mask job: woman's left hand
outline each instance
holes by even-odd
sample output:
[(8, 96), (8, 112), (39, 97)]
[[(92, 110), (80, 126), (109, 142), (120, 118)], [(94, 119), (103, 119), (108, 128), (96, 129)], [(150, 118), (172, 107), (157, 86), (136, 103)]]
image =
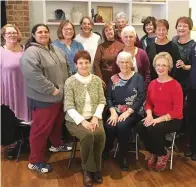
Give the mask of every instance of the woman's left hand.
[(94, 125), (94, 129), (95, 131), (96, 127), (99, 127), (98, 118), (95, 116), (94, 115), (90, 122)]
[(131, 115), (130, 112), (126, 111), (122, 113), (118, 118), (118, 122), (121, 122), (126, 120), (128, 116), (129, 117)]
[(148, 125), (145, 126), (152, 126), (150, 125), (155, 126), (157, 124), (162, 122), (162, 120), (159, 116), (159, 118), (152, 119)]

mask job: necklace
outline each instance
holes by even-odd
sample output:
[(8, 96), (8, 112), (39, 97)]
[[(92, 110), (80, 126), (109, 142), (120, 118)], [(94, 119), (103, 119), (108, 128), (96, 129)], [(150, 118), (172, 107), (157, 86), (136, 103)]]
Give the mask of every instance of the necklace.
[(162, 91), (162, 87), (163, 87), (165, 83), (163, 83), (159, 88), (160, 91)]

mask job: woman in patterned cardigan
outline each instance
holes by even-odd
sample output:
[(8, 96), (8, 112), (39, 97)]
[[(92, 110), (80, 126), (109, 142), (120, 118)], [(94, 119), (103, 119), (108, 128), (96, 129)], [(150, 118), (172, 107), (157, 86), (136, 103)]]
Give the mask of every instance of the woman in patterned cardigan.
[(80, 147), (82, 163), (83, 173), (83, 179), (84, 185), (89, 187), (93, 186), (93, 182), (98, 183), (102, 183), (102, 177), (100, 172), (101, 168), (101, 156), (104, 148), (105, 142), (105, 134), (103, 126), (102, 118), (102, 114), (105, 104), (105, 99), (102, 84), (102, 80), (98, 77), (90, 73), (91, 61), (90, 54), (86, 51), (80, 51), (76, 53), (74, 58), (74, 62), (77, 68), (77, 73), (69, 78), (65, 83), (64, 90), (65, 94), (64, 101), (64, 111), (67, 112), (65, 119), (67, 120), (66, 125), (68, 129), (72, 135), (77, 137), (80, 141)]

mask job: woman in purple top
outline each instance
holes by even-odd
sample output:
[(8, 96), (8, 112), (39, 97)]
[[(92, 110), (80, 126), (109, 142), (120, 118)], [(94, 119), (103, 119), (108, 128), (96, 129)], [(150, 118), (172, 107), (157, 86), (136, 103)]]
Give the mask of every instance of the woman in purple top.
[(1, 33), (4, 45), (0, 46), (1, 60), (1, 98), (2, 120), (2, 145), (9, 145), (8, 150), (8, 159), (14, 159), (16, 156), (16, 139), (15, 135), (16, 131), (16, 128), (20, 121), (30, 121), (29, 113), (27, 107), (27, 100), (25, 95), (24, 86), (24, 82), (21, 70), (20, 71), (19, 60), (23, 53), (23, 48), (20, 44), (21, 37), (19, 29), (13, 25), (7, 24), (2, 28)]
[[(135, 46), (134, 47), (134, 43), (136, 39), (136, 34), (135, 29), (131, 26), (126, 26), (122, 31), (121, 33), (122, 39), (125, 45), (123, 51), (131, 53), (133, 59), (133, 63), (134, 71), (137, 72), (142, 75), (143, 78), (145, 83), (145, 89), (147, 89), (147, 87), (150, 82), (150, 64), (149, 59), (145, 51), (142, 49)], [(115, 74), (120, 72), (120, 70), (116, 63), (114, 63), (112, 68), (113, 74)]]

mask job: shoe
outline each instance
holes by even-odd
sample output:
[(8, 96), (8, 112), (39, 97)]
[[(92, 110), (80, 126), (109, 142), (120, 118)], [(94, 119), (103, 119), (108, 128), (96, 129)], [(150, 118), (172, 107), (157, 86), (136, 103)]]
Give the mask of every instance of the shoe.
[(149, 153), (148, 157), (147, 161), (148, 159), (148, 168), (151, 170), (155, 168), (156, 166), (156, 155), (151, 153)]
[(167, 154), (164, 156), (159, 156), (156, 164), (156, 169), (155, 167), (156, 171), (158, 171), (159, 172), (164, 170), (166, 167), (166, 165), (170, 155), (168, 151), (167, 150)]
[(51, 171), (52, 169), (50, 165), (43, 162), (38, 162), (40, 163), (36, 163), (32, 164), (34, 163), (30, 163), (29, 162), (28, 167), (30, 170), (34, 170), (41, 173), (47, 173)]
[(10, 160), (15, 160), (17, 156), (19, 147), (17, 143), (15, 143), (10, 145), (9, 146), (7, 152), (7, 159)]
[(191, 159), (192, 161), (196, 161), (196, 153), (194, 153), (193, 155), (192, 153)]
[(58, 147), (53, 147), (52, 145), (49, 149), (49, 151), (54, 152), (67, 152), (73, 149), (72, 148), (72, 147), (66, 145), (62, 145)]
[(93, 181), (99, 184), (103, 183), (103, 179), (100, 171), (96, 171), (98, 172), (93, 173)]
[(194, 153), (190, 150), (185, 152), (184, 151), (184, 156), (187, 157), (191, 157), (193, 154)]
[(92, 176), (91, 172), (85, 171), (83, 171), (83, 182), (85, 187), (92, 187), (93, 185)]
[(128, 171), (129, 168), (128, 159), (126, 157), (122, 158), (122, 160), (120, 162), (120, 167), (122, 171)]

